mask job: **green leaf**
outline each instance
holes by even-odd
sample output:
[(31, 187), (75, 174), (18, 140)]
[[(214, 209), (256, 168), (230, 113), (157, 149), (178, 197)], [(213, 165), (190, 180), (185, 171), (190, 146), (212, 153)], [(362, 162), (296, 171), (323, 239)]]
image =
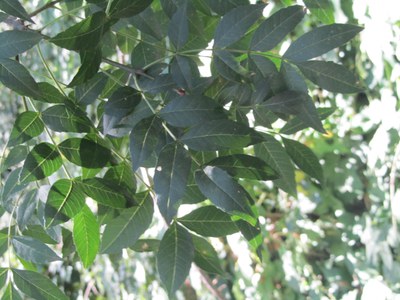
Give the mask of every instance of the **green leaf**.
[(250, 5), (240, 6), (231, 10), (231, 11), (224, 15), (222, 19), (218, 25), (215, 32), (214, 41), (214, 48), (219, 49), (224, 48), (240, 40), (246, 33), (249, 29), (262, 15), (263, 10), (266, 5), (260, 4), (262, 5)]
[(120, 164), (112, 167), (108, 169), (103, 178), (109, 182), (110, 182), (118, 186), (122, 189), (134, 194), (136, 189), (136, 183), (134, 174), (131, 167), (128, 163), (122, 163)]
[(215, 206), (210, 205), (201, 207), (184, 216), (177, 219), (184, 226), (200, 235), (210, 237), (221, 237), (235, 233), (239, 230), (232, 220), (230, 215), (215, 207)]
[(73, 234), (74, 243), (76, 247), (79, 256), (82, 262), (84, 267), (87, 268), (92, 264), (96, 257), (99, 248), (100, 242), (100, 228), (96, 218), (89, 208), (87, 206), (83, 206), (83, 210), (74, 217)]
[(55, 105), (42, 112), (42, 118), (45, 124), (51, 129), (57, 132), (78, 132), (76, 133), (90, 132), (92, 127), (92, 123), (87, 117), (84, 112), (79, 109), (74, 109), (69, 107), (65, 105)]
[(129, 19), (129, 23), (131, 24), (142, 33), (147, 34), (155, 38), (160, 41), (162, 40), (165, 35), (166, 29), (164, 25), (165, 20), (161, 11), (154, 12), (150, 6), (139, 14), (134, 16)]
[(0, 164), (0, 173), (2, 173), (9, 168), (16, 165), (17, 164), (22, 161), (26, 158), (29, 152), (29, 148), (25, 145), (19, 145), (10, 149), (10, 151), (6, 157), (3, 163), (4, 164)]
[(1, 0), (0, 3), (0, 9), (8, 14), (27, 21), (34, 23), (32, 19), (31, 19), (26, 11), (23, 7), (18, 0)]
[(209, 121), (226, 118), (222, 108), (218, 107), (217, 103), (213, 100), (205, 96), (197, 95), (190, 95), (186, 96), (177, 96), (162, 109), (158, 115), (173, 126), (180, 127), (188, 127)]
[(283, 57), (291, 61), (296, 62), (305, 61), (323, 54), (342, 45), (351, 39), (364, 28), (349, 24), (333, 24), (323, 26), (306, 33), (300, 37), (290, 45)]
[(95, 177), (97, 178), (92, 178), (84, 180), (81, 182), (79, 182), (85, 194), (97, 202), (110, 207), (117, 208), (126, 208), (127, 201), (124, 195), (120, 192), (120, 188), (113, 183), (109, 182), (105, 179)]
[(236, 224), (245, 238), (249, 243), (251, 247), (257, 254), (260, 260), (262, 260), (262, 246), (264, 243), (263, 237), (261, 231), (259, 223), (257, 219), (257, 223), (254, 227), (247, 222), (241, 221), (243, 220), (237, 220)]
[(107, 224), (103, 234), (102, 240), (101, 253), (117, 253), (123, 249), (134, 245), (142, 234), (147, 230), (151, 223), (154, 210), (153, 205), (153, 201), (149, 193), (144, 193), (136, 196), (142, 198), (138, 206), (136, 206), (123, 210), (119, 216), (111, 221)]
[(154, 177), (154, 190), (156, 194), (158, 207), (160, 211), (167, 223), (170, 223), (172, 219), (176, 216), (179, 204), (179, 200), (184, 196), (187, 182), (191, 166), (191, 159), (187, 150), (181, 145), (177, 143), (169, 144), (164, 147), (159, 154), (158, 160)]
[(237, 60), (234, 55), (230, 52), (226, 50), (218, 50), (214, 51), (213, 62), (218, 73), (225, 78), (232, 81), (241, 82), (243, 77), (247, 76), (248, 72)]
[(43, 132), (44, 128), (44, 124), (40, 118), (40, 114), (37, 112), (27, 111), (20, 114), (17, 118), (15, 122), (9, 138), (8, 146), (12, 147), (23, 143), (39, 135)]
[(34, 99), (42, 102), (53, 103), (64, 103), (66, 100), (66, 98), (57, 88), (50, 84), (46, 82), (40, 82), (36, 85), (38, 85), (40, 94), (36, 97), (33, 97)]
[(115, 0), (113, 1), (112, 1), (109, 14), (111, 18), (113, 18), (117, 19), (131, 17), (138, 14), (147, 8), (152, 2), (152, 0)]
[(20, 95), (29, 97), (36, 98), (40, 97), (39, 87), (33, 78), (24, 66), (14, 60), (8, 59), (0, 59), (0, 80), (4, 85)]
[(247, 0), (204, 0), (207, 6), (208, 6), (215, 12), (220, 15), (225, 15), (226, 13), (239, 6), (246, 5), (250, 2)]
[(159, 139), (159, 134), (161, 126), (158, 118), (154, 117), (150, 117), (139, 122), (133, 129), (130, 135), (130, 151), (132, 162), (133, 170), (136, 171), (151, 155), (158, 143)]
[(334, 9), (333, 4), (331, 1), (327, 0), (304, 0), (304, 3), (306, 6), (311, 12), (314, 15), (322, 22), (326, 24), (330, 24), (335, 22), (334, 13)]
[(160, 240), (154, 239), (140, 239), (136, 241), (136, 243), (132, 246), (129, 248), (136, 252), (153, 252), (158, 251), (160, 243)]
[(47, 227), (53, 226), (71, 219), (81, 211), (85, 204), (85, 196), (82, 190), (78, 184), (73, 181), (69, 179), (60, 179), (52, 185), (48, 194), (47, 200), (45, 208), (46, 222)]
[(36, 209), (36, 208), (38, 201), (38, 191), (36, 190), (29, 190), (31, 191), (27, 192), (19, 202), (16, 211), (16, 217), (18, 228), (21, 230), (23, 230), (27, 224), (28, 224), (32, 217)]
[(14, 288), (11, 282), (7, 285), (7, 286), (1, 299), (2, 300), (21, 300), (23, 299), (20, 295), (18, 291)]
[(16, 285), (24, 294), (35, 299), (48, 300), (68, 300), (69, 298), (62, 293), (52, 281), (45, 276), (39, 273), (31, 271), (26, 270), (22, 270), (12, 269), (13, 274), (13, 278)]
[(150, 44), (143, 42), (139, 42), (135, 47), (132, 52), (131, 57), (131, 64), (133, 68), (139, 69), (143, 69), (149, 65), (162, 58), (163, 56), (163, 52), (158, 46), (158, 44)]
[(236, 155), (225, 156), (219, 157), (207, 163), (207, 165), (212, 166), (218, 167), (228, 172), (232, 176), (236, 178), (243, 178), (259, 180), (273, 180), (278, 178), (279, 174), (275, 170), (262, 160), (256, 157), (251, 156), (243, 154), (234, 154)]
[(107, 17), (104, 12), (100, 11), (88, 17), (82, 21), (76, 24), (52, 38), (49, 41), (62, 48), (78, 51), (84, 50), (95, 49), (101, 40), (101, 39), (106, 30), (107, 31), (109, 26)]
[(263, 52), (271, 50), (283, 40), (285, 36), (289, 34), (303, 18), (305, 14), (304, 7), (296, 5), (284, 8), (275, 13), (267, 19), (260, 24), (254, 34), (251, 42), (250, 49), (254, 51), (261, 51)]
[(77, 73), (67, 87), (73, 87), (82, 84), (86, 82), (90, 79), (94, 77), (98, 71), (102, 60), (102, 52), (100, 47), (97, 48), (84, 51), (80, 52), (81, 65)]
[(49, 176), (55, 172), (61, 167), (62, 163), (62, 159), (59, 153), (54, 145), (47, 143), (40, 143), (33, 148), (28, 155), (25, 161), (22, 169), (20, 175), (20, 182), (23, 183), (43, 179)]
[(194, 258), (194, 248), (191, 236), (188, 231), (176, 223), (174, 222), (165, 233), (160, 243), (159, 250), (157, 256), (157, 264), (158, 272), (162, 281), (168, 292), (169, 296), (172, 296), (180, 287), (188, 275)]
[(6, 31), (0, 32), (0, 40), (4, 41), (0, 46), (0, 58), (8, 58), (13, 57), (22, 53), (23, 53), (38, 43), (42, 39), (42, 35), (34, 31), (8, 30), (10, 31)]
[(222, 270), (218, 256), (218, 255), (213, 246), (205, 239), (196, 235), (192, 235), (192, 238), (195, 251), (194, 254), (194, 263), (199, 267), (209, 273), (224, 275), (225, 272)]
[(173, 58), (170, 64), (170, 73), (172, 74), (174, 81), (179, 87), (184, 89), (188, 91), (192, 91), (195, 87), (197, 82), (199, 81), (200, 75), (197, 65), (194, 60), (188, 57), (178, 55)]
[(168, 36), (173, 44), (176, 48), (178, 50), (182, 48), (188, 40), (189, 34), (189, 26), (187, 8), (188, 5), (186, 1), (181, 5), (179, 6), (177, 10), (172, 17), (171, 21), (168, 28)]
[(343, 66), (332, 62), (318, 61), (309, 61), (305, 62), (299, 63), (296, 64), (304, 75), (310, 80), (317, 85), (322, 88), (332, 92), (343, 93), (355, 93), (363, 90), (359, 87), (358, 87), (356, 79), (352, 73)]
[(8, 273), (8, 271), (10, 269), (6, 268), (0, 268), (0, 286), (4, 287), (7, 281)]
[(257, 143), (262, 142), (262, 137), (254, 130), (240, 123), (229, 120), (217, 120), (205, 122), (194, 126), (189, 129), (189, 131), (180, 140), (193, 150), (204, 151), (227, 150), (234, 148), (242, 148)]
[(287, 139), (282, 139), (288, 154), (299, 168), (306, 173), (312, 177), (316, 179), (321, 183), (324, 181), (323, 170), (319, 160), (312, 150), (305, 145), (299, 142), (293, 140)]
[[(25, 236), (28, 236), (40, 241), (46, 244), (50, 244), (54, 245), (60, 243), (60, 239), (59, 232), (57, 232), (57, 227), (51, 227), (47, 229), (45, 229), (40, 225), (28, 225), (27, 228), (21, 233)], [(43, 203), (39, 202), (39, 209), (41, 209), (42, 204)]]
[(75, 97), (78, 104), (83, 105), (88, 105), (93, 103), (98, 97), (102, 92), (105, 87), (107, 80), (107, 76), (102, 73), (97, 73), (96, 75), (86, 82), (75, 87)]
[(58, 145), (58, 148), (65, 157), (71, 162), (79, 166), (87, 168), (101, 168), (107, 165), (111, 158), (111, 150), (104, 146), (104, 142), (103, 144), (96, 136), (87, 136), (83, 138), (72, 138), (64, 140), (61, 144)]
[(195, 173), (195, 179), (198, 186), (202, 193), (218, 207), (228, 213), (237, 215), (250, 223), (254, 223), (254, 216), (250, 206), (248, 195), (241, 185), (239, 185), (227, 172), (217, 167), (207, 166), (202, 170), (200, 170)]
[(14, 206), (17, 206), (13, 203), (13, 199), (14, 198), (10, 197), (26, 188), (27, 183), (21, 183), (19, 179), (20, 178), (20, 174), (21, 168), (16, 168), (18, 169), (13, 170), (7, 177), (2, 190), (1, 197), (2, 205), (3, 207), (11, 212), (12, 211)]
[(275, 182), (279, 188), (292, 195), (297, 196), (294, 168), (290, 158), (281, 144), (271, 136), (265, 134), (265, 142), (257, 145), (254, 148), (256, 156), (262, 159), (269, 165), (279, 172), (280, 176)]
[(51, 250), (48, 246), (41, 242), (30, 237), (24, 236), (16, 236), (12, 238), (12, 244), (15, 251), (18, 256), (27, 261), (38, 264), (46, 264), (55, 261), (62, 260), (53, 250)]

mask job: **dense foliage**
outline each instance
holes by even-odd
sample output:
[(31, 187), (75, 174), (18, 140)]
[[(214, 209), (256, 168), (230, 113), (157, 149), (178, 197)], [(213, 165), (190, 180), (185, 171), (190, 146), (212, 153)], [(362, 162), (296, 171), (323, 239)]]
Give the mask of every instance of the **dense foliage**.
[[(198, 287), (196, 292), (210, 298), (252, 298), (303, 299), (340, 298), (350, 291), (360, 295), (362, 279), (356, 271), (369, 268), (358, 264), (366, 254), (355, 226), (369, 221), (362, 214), (373, 206), (373, 196), (379, 197), (379, 183), (368, 177), (361, 146), (350, 133), (340, 142), (332, 138), (332, 132), (339, 128), (332, 116), (337, 107), (332, 93), (355, 94), (357, 111), (363, 107), (366, 96), (354, 73), (358, 40), (348, 44), (363, 28), (354, 24), (335, 24), (333, 4), (328, 1), (304, 0), (305, 7), (286, 1), (286, 5), (250, 4), (248, 0), (86, 0), (40, 2), (37, 7), (13, 0), (0, 1), (1, 19), (9, 27), (0, 33), (0, 81), (17, 96), (18, 112), (4, 151), (1, 167), (3, 174), (1, 201), (3, 212), (9, 221), (0, 233), (0, 251), (6, 255), (5, 267), (0, 269), (0, 281), (5, 299), (21, 299), (20, 293), (35, 299), (63, 299), (82, 297), (122, 298), (128, 294), (150, 298), (162, 297), (158, 287), (161, 283), (171, 298), (177, 293), (187, 299), (196, 299), (195, 279), (186, 280), (191, 269), (196, 269), (207, 290)], [(394, 285), (399, 265), (391, 251), (397, 242), (384, 239), (378, 235), (382, 240), (381, 250), (367, 250), (367, 256), (379, 264), (382, 255), (384, 274), (392, 272)], [(248, 256), (250, 279), (236, 269), (243, 256)], [(253, 253), (247, 253), (240, 238), (231, 249), (230, 237), (236, 233), (245, 238)], [(375, 129), (372, 125), (368, 133), (361, 128), (362, 142), (370, 142)], [(357, 23), (349, 9), (342, 5), (351, 23)], [(257, 291), (248, 290), (253, 280), (259, 281)], [(348, 177), (357, 183), (348, 190)], [(380, 211), (387, 217), (391, 212), (387, 208)]]

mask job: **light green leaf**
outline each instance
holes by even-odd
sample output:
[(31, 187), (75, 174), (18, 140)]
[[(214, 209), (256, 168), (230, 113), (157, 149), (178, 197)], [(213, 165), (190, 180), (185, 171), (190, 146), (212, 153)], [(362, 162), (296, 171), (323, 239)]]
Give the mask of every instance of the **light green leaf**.
[(251, 42), (250, 49), (254, 51), (260, 51), (264, 52), (272, 49), (283, 40), (285, 36), (289, 34), (303, 18), (305, 14), (304, 8), (302, 6), (294, 5), (280, 10), (261, 23), (258, 27), (254, 34)]
[(306, 6), (311, 12), (314, 15), (322, 22), (326, 24), (330, 24), (335, 22), (334, 14), (334, 10), (333, 3), (329, 0), (304, 0), (304, 3)]
[(205, 239), (196, 235), (192, 235), (192, 238), (195, 251), (194, 256), (194, 263), (199, 267), (209, 273), (224, 275), (224, 272), (221, 267), (219, 258), (217, 253), (212, 245)]
[(299, 168), (306, 173), (312, 177), (316, 179), (321, 183), (324, 181), (323, 170), (319, 160), (312, 150), (305, 145), (299, 142), (293, 140), (287, 139), (282, 139), (288, 154)]
[(306, 33), (292, 43), (285, 53), (283, 57), (291, 61), (296, 62), (305, 61), (323, 54), (346, 43), (362, 30), (364, 29), (361, 27), (349, 24), (334, 24), (322, 26)]
[(45, 276), (39, 273), (31, 271), (26, 270), (22, 270), (12, 269), (13, 274), (13, 278), (16, 285), (24, 294), (35, 299), (46, 300), (68, 300), (69, 298), (62, 293), (56, 286), (52, 281)]
[(55, 261), (62, 260), (53, 250), (51, 250), (48, 246), (41, 242), (37, 240), (30, 237), (24, 236), (16, 236), (12, 238), (12, 244), (15, 251), (18, 256), (27, 261), (38, 264), (46, 264)]
[(219, 209), (214, 206), (210, 205), (210, 206), (201, 207), (184, 216), (177, 219), (179, 223), (180, 223), (189, 229), (203, 236), (212, 237), (221, 237), (232, 234), (238, 231), (238, 229), (234, 222), (231, 220), (231, 216)]
[(73, 236), (74, 242), (79, 256), (82, 262), (84, 267), (87, 268), (92, 264), (95, 259), (98, 252), (99, 247), (100, 243), (100, 228), (96, 218), (89, 208), (87, 206), (83, 206), (83, 210), (74, 217)]
[(113, 18), (117, 19), (131, 17), (138, 14), (148, 7), (152, 2), (152, 0), (114, 0), (111, 5), (109, 14), (111, 18)]
[(42, 117), (45, 124), (51, 129), (57, 132), (76, 132), (81, 133), (86, 132), (90, 132), (92, 127), (92, 123), (87, 117), (84, 112), (77, 108), (71, 108), (65, 105), (55, 105), (42, 112)]
[(139, 205), (123, 210), (119, 216), (108, 223), (104, 231), (102, 239), (101, 253), (116, 253), (127, 247), (133, 246), (142, 234), (147, 230), (151, 223), (154, 210), (153, 205), (153, 201), (149, 193), (143, 193), (140, 195), (136, 195), (137, 198), (141, 198)]
[(178, 290), (188, 275), (194, 258), (194, 248), (191, 236), (188, 231), (176, 223), (174, 222), (165, 233), (161, 241), (157, 257), (157, 266), (160, 277), (170, 297)]
[(20, 182), (23, 183), (43, 179), (49, 176), (55, 172), (61, 167), (62, 163), (62, 159), (60, 155), (55, 146), (49, 143), (40, 143), (33, 148), (28, 155), (25, 161), (20, 174)]
[(260, 225), (257, 219), (257, 222), (254, 227), (247, 222), (241, 221), (243, 220), (239, 220), (235, 222), (242, 234), (248, 242), (251, 247), (257, 254), (260, 260), (262, 260), (262, 247), (264, 243), (263, 236), (261, 232)]
[(7, 285), (7, 286), (1, 299), (2, 300), (21, 300), (23, 299), (20, 295), (18, 291), (14, 288), (11, 282)]
[(0, 46), (0, 58), (10, 58), (25, 52), (26, 51), (31, 48), (38, 43), (42, 39), (42, 35), (34, 31), (8, 30), (10, 31), (6, 31), (0, 32), (0, 39), (2, 42)]
[(96, 178), (92, 178), (81, 181), (79, 184), (82, 188), (85, 194), (94, 200), (104, 205), (109, 206), (115, 208), (126, 208), (127, 201), (124, 195), (120, 192), (120, 188), (114, 184), (102, 178)]
[(27, 111), (18, 115), (10, 135), (8, 146), (12, 147), (16, 145), (21, 144), (39, 135), (43, 132), (44, 128), (44, 124), (40, 118), (40, 114), (37, 112)]
[(0, 285), (1, 287), (5, 286), (5, 285), (7, 281), (8, 271), (10, 269), (4, 268), (0, 268)]
[(0, 3), (0, 9), (8, 14), (22, 19), (30, 22), (33, 23), (33, 21), (29, 16), (29, 15), (23, 7), (18, 0), (1, 0)]

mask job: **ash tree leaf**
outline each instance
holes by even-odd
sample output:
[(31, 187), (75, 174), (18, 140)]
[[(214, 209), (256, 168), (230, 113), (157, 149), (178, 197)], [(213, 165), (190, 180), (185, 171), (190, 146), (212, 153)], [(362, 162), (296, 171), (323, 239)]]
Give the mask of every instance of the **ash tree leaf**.
[(102, 61), (102, 51), (100, 47), (96, 47), (98, 48), (81, 51), (80, 52), (81, 65), (77, 73), (67, 87), (73, 87), (77, 85), (83, 84), (96, 75), (99, 69), (100, 65)]
[(74, 89), (76, 102), (80, 105), (88, 105), (93, 103), (99, 96), (102, 92), (105, 87), (106, 83), (108, 79), (104, 73), (100, 72), (96, 74), (92, 78), (85, 82), (74, 87)]
[(306, 173), (312, 177), (316, 179), (321, 183), (324, 181), (323, 170), (319, 160), (312, 150), (305, 145), (299, 142), (289, 139), (283, 139), (283, 142), (288, 154), (299, 168)]
[(239, 6), (247, 5), (249, 1), (247, 0), (204, 0), (205, 4), (206, 5), (215, 12), (220, 15), (225, 15), (226, 13)]
[(247, 222), (241, 221), (243, 220), (239, 220), (235, 222), (242, 234), (248, 242), (251, 247), (257, 254), (260, 260), (262, 260), (262, 246), (264, 242), (260, 227), (259, 221), (257, 219), (257, 223), (254, 227)]
[(297, 194), (294, 168), (290, 158), (287, 153), (283, 147), (276, 139), (268, 135), (264, 135), (265, 142), (254, 146), (256, 156), (262, 159), (269, 165), (279, 172), (280, 178), (274, 181), (279, 188), (288, 193), (294, 196), (298, 195)]
[(286, 8), (284, 8), (275, 13), (260, 24), (254, 34), (251, 42), (250, 49), (254, 51), (261, 51), (263, 52), (271, 50), (283, 40), (285, 36), (289, 34), (303, 18), (305, 14), (304, 8), (298, 5), (294, 5)]
[(174, 46), (178, 50), (182, 48), (188, 40), (189, 36), (189, 27), (187, 7), (188, 5), (186, 0), (182, 5), (179, 6), (177, 10), (172, 17), (168, 27), (168, 36)]
[(149, 193), (146, 192), (136, 196), (138, 198), (142, 198), (138, 201), (139, 205), (123, 210), (119, 216), (111, 220), (106, 226), (102, 238), (101, 249), (101, 253), (117, 253), (123, 249), (134, 245), (142, 234), (147, 230), (151, 223), (154, 210), (153, 201)]
[(79, 185), (73, 181), (69, 179), (60, 179), (53, 184), (50, 189), (48, 195), (45, 207), (46, 225), (48, 227), (56, 225), (69, 220), (73, 218), (81, 211), (85, 204), (85, 195)]
[(38, 85), (40, 94), (38, 97), (34, 97), (34, 99), (41, 102), (54, 103), (64, 103), (67, 99), (57, 88), (50, 84), (46, 82), (40, 82), (36, 85)]
[(20, 95), (35, 98), (39, 98), (40, 94), (38, 85), (26, 68), (15, 60), (7, 59), (0, 59), (0, 81), (7, 87)]
[(17, 290), (16, 290), (11, 282), (9, 282), (9, 283), (4, 291), (4, 293), (1, 299), (2, 300), (8, 300), (6, 299), (13, 300), (21, 300), (23, 299)]
[(207, 166), (202, 170), (198, 170), (195, 174), (195, 180), (201, 192), (219, 208), (228, 213), (236, 215), (250, 223), (254, 223), (254, 215), (251, 209), (247, 192), (226, 172), (218, 167), (211, 166)]
[(219, 74), (226, 79), (238, 82), (241, 82), (242, 78), (247, 76), (248, 72), (243, 66), (242, 67), (233, 54), (226, 50), (219, 50), (215, 51), (214, 50), (213, 63)]
[(357, 81), (354, 75), (348, 70), (343, 66), (332, 62), (320, 61), (309, 61), (296, 64), (304, 75), (315, 84), (324, 89), (332, 92), (343, 93), (357, 93), (363, 90), (357, 85)]
[(59, 132), (75, 132), (79, 133), (88, 132), (92, 129), (92, 122), (88, 118), (84, 112), (77, 108), (72, 108), (68, 106), (60, 104), (61, 105), (55, 105), (48, 108), (42, 112), (42, 118), (44, 122), (48, 127), (54, 131)]
[(112, 167), (108, 169), (103, 178), (109, 182), (111, 182), (116, 185), (125, 190), (131, 192), (129, 193), (134, 194), (136, 189), (136, 183), (134, 174), (131, 167), (126, 163), (122, 163), (120, 164)]
[(3, 41), (0, 47), (0, 58), (10, 58), (25, 52), (37, 44), (42, 39), (42, 35), (34, 31), (8, 30), (10, 31), (4, 31), (0, 33), (0, 40)]
[(27, 111), (18, 115), (18, 116), (15, 122), (9, 138), (8, 146), (12, 147), (23, 143), (39, 135), (43, 132), (44, 128), (44, 124), (40, 118), (40, 114), (37, 112)]
[(20, 182), (25, 183), (46, 178), (55, 172), (61, 167), (62, 163), (62, 159), (58, 151), (55, 146), (49, 143), (44, 142), (37, 145), (31, 150), (26, 159), (22, 168), (20, 175)]
[(156, 46), (159, 44), (152, 45), (154, 44), (150, 44), (143, 42), (139, 42), (135, 47), (132, 52), (131, 57), (131, 64), (133, 68), (139, 69), (143, 69), (155, 61), (162, 58), (164, 54), (162, 50), (158, 47)]
[(68, 300), (69, 298), (63, 294), (55, 284), (47, 277), (39, 273), (27, 270), (12, 269), (13, 276), (14, 282), (18, 289), (28, 296), (35, 299), (48, 300)]
[(129, 19), (130, 24), (131, 24), (137, 29), (141, 31), (139, 32), (145, 33), (155, 38), (160, 41), (165, 35), (165, 27), (162, 22), (165, 20), (161, 18), (161, 11), (154, 12), (150, 6), (142, 12)]
[(311, 12), (314, 15), (322, 22), (326, 24), (330, 24), (335, 22), (334, 13), (334, 9), (333, 4), (331, 1), (327, 0), (304, 0), (304, 3), (306, 6)]
[(190, 148), (199, 151), (205, 151), (226, 150), (246, 147), (250, 145), (259, 143), (263, 141), (262, 136), (254, 130), (240, 123), (229, 120), (215, 120), (202, 123), (194, 126), (189, 129), (187, 133), (182, 136), (181, 141), (186, 144)]
[(100, 228), (96, 218), (90, 209), (85, 205), (81, 211), (74, 217), (73, 222), (73, 237), (74, 243), (76, 247), (77, 252), (85, 268), (88, 268), (94, 261), (98, 252), (99, 247), (100, 243)]
[(192, 235), (192, 239), (194, 247), (195, 252), (194, 253), (194, 263), (200, 268), (209, 273), (223, 275), (225, 273), (222, 268), (216, 251), (212, 245), (205, 239), (196, 235)]
[(16, 168), (18, 169), (13, 170), (7, 177), (1, 192), (1, 196), (2, 206), (6, 209), (12, 212), (14, 205), (12, 196), (26, 188), (27, 184), (27, 182), (23, 183), (19, 181), (20, 176), (21, 168)]
[(322, 133), (326, 133), (325, 128), (324, 130), (323, 125), (318, 115), (318, 113), (313, 101), (310, 96), (306, 93), (307, 96), (302, 104), (299, 109), (299, 113), (296, 115), (309, 127), (311, 127), (316, 130)]
[(184, 216), (177, 219), (179, 223), (200, 235), (210, 237), (221, 237), (235, 233), (239, 230), (235, 224), (232, 220), (230, 215), (212, 205), (201, 207)]
[(191, 58), (179, 55), (176, 55), (170, 64), (170, 73), (171, 73), (175, 83), (180, 87), (184, 89), (189, 91), (193, 90), (200, 77), (200, 74), (196, 63)]
[(24, 160), (27, 156), (29, 152), (29, 148), (25, 145), (19, 145), (10, 149), (10, 150), (3, 163), (4, 164), (0, 164), (0, 173), (2, 173), (9, 168), (16, 165), (20, 162)]
[(0, 3), (0, 9), (6, 13), (8, 14), (29, 22), (34, 23), (33, 21), (29, 16), (29, 15), (18, 0), (1, 0)]
[(113, 18), (117, 19), (130, 17), (134, 16), (138, 14), (147, 8), (152, 2), (152, 0), (114, 0), (111, 5), (109, 14), (111, 18)]
[(8, 269), (6, 268), (0, 268), (0, 286), (2, 286), (2, 287), (6, 284), (8, 273)]
[(18, 206), (16, 210), (16, 216), (17, 224), (20, 230), (23, 230), (27, 225), (31, 219), (35, 211), (38, 201), (38, 191), (36, 190), (31, 190), (23, 196), (22, 200), (19, 201)]
[(111, 182), (110, 182), (105, 179), (96, 177), (94, 178), (90, 178), (77, 183), (82, 187), (83, 191), (86, 195), (94, 200), (99, 203), (109, 207), (118, 208), (126, 208), (127, 201), (124, 195), (120, 192), (120, 188)]
[(178, 290), (188, 275), (194, 258), (194, 248), (191, 235), (189, 233), (186, 229), (174, 222), (165, 233), (160, 243), (159, 250), (157, 254), (157, 266), (159, 275), (170, 297)]
[(156, 239), (140, 239), (136, 241), (134, 245), (129, 248), (136, 252), (153, 252), (158, 251), (160, 243), (160, 240)]
[(163, 147), (163, 148), (159, 154), (158, 160), (154, 176), (154, 190), (156, 194), (158, 207), (162, 215), (168, 224), (169, 224), (176, 215), (179, 205), (179, 201), (184, 195), (191, 167), (191, 158), (186, 149), (181, 145), (177, 143), (172, 143)]
[(222, 108), (218, 106), (215, 101), (208, 97), (200, 95), (189, 95), (185, 96), (178, 96), (173, 99), (160, 111), (159, 115), (172, 126), (181, 127), (189, 127), (208, 121), (222, 119), (226, 118)]
[(109, 20), (104, 12), (100, 11), (88, 17), (82, 21), (76, 24), (52, 38), (49, 41), (62, 48), (78, 51), (84, 50), (95, 49), (99, 44), (104, 33), (108, 30), (109, 26)]
[(12, 238), (12, 244), (16, 254), (23, 259), (30, 262), (38, 264), (46, 264), (55, 261), (62, 260), (53, 250), (51, 250), (48, 246), (41, 242), (37, 240), (30, 237), (24, 236), (16, 236)]
[(364, 29), (361, 27), (349, 24), (333, 24), (319, 27), (311, 31), (306, 33), (293, 42), (284, 54), (283, 58), (295, 62), (305, 61), (323, 54), (346, 43), (362, 30)]
[(222, 156), (215, 159), (207, 163), (207, 165), (212, 166), (218, 167), (226, 171), (232, 176), (236, 178), (244, 178), (258, 180), (273, 180), (278, 178), (279, 176), (278, 172), (276, 171), (264, 161), (258, 158), (249, 155), (241, 154), (235, 154), (228, 156)]
[(257, 5), (245, 5), (237, 7), (225, 14), (216, 29), (214, 39), (214, 49), (220, 49), (225, 48), (230, 45), (240, 40), (246, 33), (249, 29), (262, 15), (263, 10), (266, 5), (261, 4)]

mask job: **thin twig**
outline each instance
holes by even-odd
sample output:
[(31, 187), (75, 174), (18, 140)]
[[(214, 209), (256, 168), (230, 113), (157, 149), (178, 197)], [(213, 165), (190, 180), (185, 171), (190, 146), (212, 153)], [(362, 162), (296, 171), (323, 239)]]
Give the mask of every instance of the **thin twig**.
[(33, 17), (45, 10), (54, 6), (58, 3), (62, 1), (63, 0), (55, 0), (47, 3), (43, 6), (34, 11), (30, 14), (29, 13), (29, 17)]
[(106, 58), (103, 58), (102, 61), (108, 64), (126, 71), (130, 73), (143, 76), (149, 79), (153, 80), (155, 79), (151, 76), (145, 73), (143, 70), (139, 69), (130, 68), (129, 66), (121, 64), (117, 62), (110, 60)]
[(202, 282), (203, 282), (208, 290), (219, 300), (226, 300), (226, 298), (222, 295), (221, 295), (220, 291), (215, 288), (211, 281), (211, 280), (207, 274), (199, 268), (198, 269), (198, 270), (201, 275)]

